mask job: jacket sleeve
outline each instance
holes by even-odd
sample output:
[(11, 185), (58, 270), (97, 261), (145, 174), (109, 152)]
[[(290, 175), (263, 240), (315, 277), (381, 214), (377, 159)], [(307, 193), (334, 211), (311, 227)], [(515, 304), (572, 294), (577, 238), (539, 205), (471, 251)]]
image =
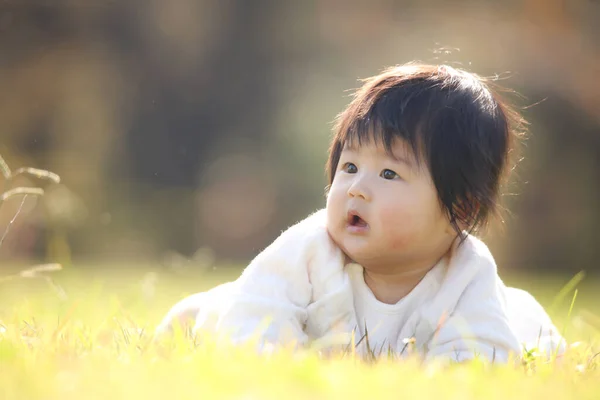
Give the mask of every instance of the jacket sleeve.
[[(328, 240), (323, 209), (285, 231), (249, 264), (226, 297), (222, 298), (224, 303), (216, 323), (217, 332), (226, 336), (235, 344), (258, 338), (259, 348), (266, 344), (275, 345), (293, 343), (303, 346), (307, 341), (306, 326), (308, 314), (308, 307), (312, 300), (313, 288), (309, 275), (309, 266), (314, 260), (317, 253), (323, 251), (324, 240)], [(340, 253), (332, 254), (341, 264), (343, 260)]]
[(457, 302), (455, 307), (449, 315), (441, 317), (439, 321), (429, 321), (438, 324), (427, 347), (426, 360), (438, 359), (442, 358), (447, 360), (460, 362), (478, 357), (482, 357), (488, 360), (502, 363), (508, 361), (510, 354), (520, 355), (520, 346), (516, 336), (511, 327), (506, 310), (505, 287), (496, 272), (495, 265), (482, 265), (465, 287)]

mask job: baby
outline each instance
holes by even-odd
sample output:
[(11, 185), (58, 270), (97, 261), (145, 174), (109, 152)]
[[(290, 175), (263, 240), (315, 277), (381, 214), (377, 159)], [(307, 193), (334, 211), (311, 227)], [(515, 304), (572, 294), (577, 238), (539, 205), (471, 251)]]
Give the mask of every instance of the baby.
[(462, 361), (478, 356), (501, 363), (522, 352), (523, 346), (563, 352), (563, 341), (543, 308), (529, 293), (505, 286), (498, 275), (496, 264), (486, 245), (473, 235), (498, 211), (499, 189), (509, 167), (509, 157), (524, 121), (517, 112), (490, 90), (483, 78), (451, 67), (412, 63), (388, 69), (364, 82), (347, 108), (338, 116), (327, 164), (329, 183), (326, 207), (286, 230), (251, 262), (237, 280), (186, 298), (173, 307), (158, 328), (159, 333), (170, 330), (173, 324), (191, 316), (195, 321), (194, 331), (217, 333), (239, 343), (258, 338), (260, 345), (341, 344), (340, 339), (352, 335), (359, 352), (405, 355), (418, 353), (427, 360), (440, 359)]

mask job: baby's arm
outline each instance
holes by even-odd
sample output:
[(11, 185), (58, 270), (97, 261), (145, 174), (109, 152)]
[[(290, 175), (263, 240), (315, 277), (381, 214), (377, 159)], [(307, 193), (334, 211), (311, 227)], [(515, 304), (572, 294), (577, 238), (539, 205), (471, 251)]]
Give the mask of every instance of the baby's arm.
[(428, 360), (444, 358), (456, 361), (465, 361), (480, 355), (490, 361), (505, 362), (509, 360), (509, 354), (513, 353), (520, 354), (520, 346), (516, 336), (512, 329), (506, 312), (505, 291), (503, 283), (497, 275), (495, 267), (491, 265), (481, 265), (474, 277), (465, 288), (452, 313), (440, 322), (437, 330), (429, 344), (426, 356)]
[(207, 291), (193, 294), (186, 297), (175, 304), (168, 312), (156, 329), (155, 334), (159, 336), (173, 332), (174, 327), (177, 325), (185, 331), (197, 323), (199, 315), (202, 316), (202, 325), (207, 329), (212, 322), (212, 327), (214, 328), (215, 315), (218, 315), (219, 309), (220, 299), (227, 295), (231, 290), (231, 286), (236, 282), (226, 282)]
[[(233, 286), (221, 311), (216, 324), (216, 329), (219, 333), (226, 334), (235, 344), (257, 337), (260, 343), (283, 344), (294, 342), (301, 345), (307, 342), (306, 326), (308, 313), (308, 307), (311, 302), (313, 290), (309, 275), (309, 266), (313, 259), (321, 260), (317, 255), (324, 252), (334, 258), (334, 263), (338, 263), (341, 272), (343, 259), (340, 251), (332, 253), (324, 224), (324, 212), (320, 211), (288, 229), (253, 260)], [(199, 322), (203, 318), (199, 314)]]

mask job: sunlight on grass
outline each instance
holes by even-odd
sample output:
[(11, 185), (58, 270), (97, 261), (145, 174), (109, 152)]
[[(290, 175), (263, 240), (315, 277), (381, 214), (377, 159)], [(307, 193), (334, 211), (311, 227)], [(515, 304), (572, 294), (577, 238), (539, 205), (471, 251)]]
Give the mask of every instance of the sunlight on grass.
[[(348, 354), (325, 358), (314, 351), (292, 353), (287, 351), (258, 357), (250, 348), (227, 348), (206, 339), (201, 343), (178, 333), (172, 338), (153, 342), (151, 332), (172, 304), (187, 294), (210, 287), (235, 275), (236, 271), (224, 269), (225, 273), (178, 277), (171, 273), (115, 272), (58, 272), (51, 285), (47, 281), (34, 279), (11, 280), (0, 284), (0, 399), (84, 399), (117, 398), (170, 399), (225, 398), (263, 399), (276, 398), (366, 398), (475, 399), (565, 398), (600, 399), (600, 357), (597, 346), (600, 333), (579, 316), (579, 309), (598, 303), (592, 300), (578, 308), (579, 297), (566, 321), (573, 294), (565, 295), (564, 304), (556, 309), (558, 326), (568, 322), (568, 339), (578, 342), (559, 363), (552, 365), (530, 352), (524, 362), (504, 366), (489, 366), (477, 362), (443, 369), (434, 366), (422, 367), (417, 360), (364, 362)], [(587, 290), (581, 287), (579, 296), (586, 300)]]

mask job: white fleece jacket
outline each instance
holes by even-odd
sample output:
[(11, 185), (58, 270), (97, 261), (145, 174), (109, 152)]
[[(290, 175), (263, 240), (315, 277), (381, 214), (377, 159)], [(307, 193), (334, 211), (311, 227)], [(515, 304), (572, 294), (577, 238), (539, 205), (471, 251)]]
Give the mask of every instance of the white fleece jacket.
[(520, 354), (523, 345), (530, 347), (540, 344), (549, 352), (557, 346), (563, 351), (562, 339), (542, 307), (526, 292), (506, 287), (498, 276), (495, 262), (486, 245), (470, 234), (461, 246), (454, 245), (448, 261), (440, 261), (410, 293), (394, 306), (377, 301), (364, 282), (361, 265), (344, 263), (344, 255), (331, 239), (326, 228), (325, 210), (321, 210), (286, 230), (251, 262), (238, 279), (184, 299), (172, 308), (158, 328), (158, 332), (169, 331), (174, 321), (190, 317), (195, 318), (195, 332), (205, 331), (225, 335), (236, 344), (258, 337), (260, 344), (283, 345), (293, 342), (301, 346), (315, 340), (325, 343), (349, 344), (349, 335), (354, 332), (356, 341), (369, 330), (369, 344), (364, 339), (358, 346), (359, 353), (371, 349), (391, 350), (402, 356), (417, 352), (427, 360), (440, 359), (463, 361), (477, 354), (499, 362), (507, 361), (510, 353)]

